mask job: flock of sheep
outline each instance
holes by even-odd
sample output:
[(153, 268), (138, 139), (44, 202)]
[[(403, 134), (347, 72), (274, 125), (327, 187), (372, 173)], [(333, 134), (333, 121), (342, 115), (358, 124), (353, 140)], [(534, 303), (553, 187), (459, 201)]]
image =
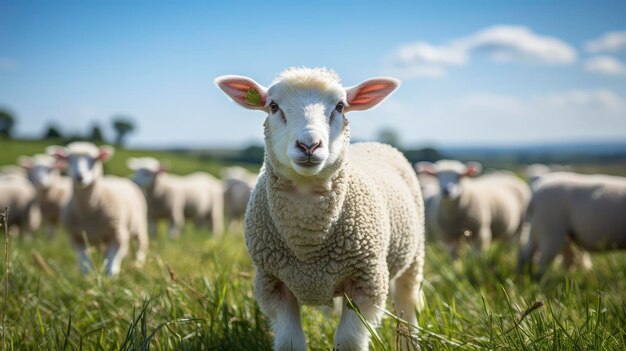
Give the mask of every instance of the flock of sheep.
[[(10, 207), (7, 222), (11, 235), (30, 235), (43, 223), (48, 236), (54, 235), (56, 229), (61, 223), (69, 235), (71, 243), (77, 252), (81, 271), (88, 272), (93, 268), (86, 251), (90, 245), (104, 247), (106, 254), (106, 274), (115, 275), (120, 272), (122, 259), (128, 254), (130, 240), (135, 237), (138, 241), (136, 256), (138, 265), (143, 262), (147, 254), (149, 235), (156, 236), (157, 220), (164, 219), (169, 222), (169, 236), (174, 237), (180, 235), (186, 219), (192, 220), (197, 226), (204, 226), (211, 232), (219, 236), (224, 230), (224, 213), (230, 225), (237, 225), (245, 211), (248, 198), (240, 194), (250, 194), (257, 177), (241, 167), (233, 167), (225, 170), (226, 177), (223, 182), (207, 173), (198, 172), (184, 176), (169, 174), (165, 165), (153, 158), (129, 158), (126, 163), (133, 172), (132, 180), (103, 174), (103, 164), (115, 153), (111, 146), (98, 147), (88, 142), (74, 142), (65, 147), (51, 146), (46, 149), (46, 154), (38, 154), (31, 157), (21, 156), (18, 161), (25, 174), (16, 167), (10, 167), (0, 174), (0, 207)], [(68, 176), (62, 175), (62, 169), (67, 169)]]
[[(92, 269), (85, 251), (87, 243), (106, 247), (107, 274), (119, 274), (122, 259), (127, 255), (130, 238), (138, 238), (137, 262), (141, 263), (146, 255), (148, 232), (155, 233), (157, 219), (168, 219), (170, 236), (177, 237), (187, 218), (217, 234), (224, 230), (224, 215), (233, 226), (242, 216), (246, 246), (255, 270), (254, 295), (262, 311), (271, 320), (276, 350), (307, 350), (306, 340), (300, 319), (301, 305), (329, 305), (337, 297), (343, 298), (342, 314), (333, 344), (337, 350), (368, 350), (369, 332), (360, 317), (375, 325), (381, 319), (388, 294), (392, 295), (396, 308), (409, 323), (417, 324), (416, 313), (425, 302), (421, 292), (426, 236), (445, 243), (454, 259), (460, 259), (459, 244), (466, 241), (475, 252), (481, 252), (494, 240), (520, 242), (519, 271), (526, 269), (537, 254), (540, 275), (558, 254), (563, 254), (565, 265), (574, 262), (572, 244), (588, 252), (626, 248), (626, 178), (556, 172), (542, 166), (529, 167), (530, 186), (511, 172), (495, 171), (481, 175), (481, 164), (444, 160), (412, 166), (398, 150), (380, 143), (350, 143), (350, 131), (346, 113), (374, 108), (399, 87), (397, 79), (373, 78), (353, 87), (343, 87), (336, 73), (326, 69), (291, 68), (283, 72), (268, 88), (244, 76), (223, 76), (216, 79), (217, 86), (241, 107), (264, 112), (265, 161), (258, 177), (240, 168), (226, 169), (220, 181), (205, 172), (179, 176), (168, 174), (166, 165), (152, 158), (129, 158), (126, 163), (133, 172), (133, 180), (103, 175), (103, 163), (112, 156), (114, 149), (81, 142), (47, 148), (46, 154), (20, 158), (19, 164), (28, 170), (28, 178), (10, 174), (0, 176), (0, 206), (11, 207), (9, 223), (26, 232), (36, 229), (42, 217), (51, 235), (59, 221), (63, 223), (79, 256), (81, 270)], [(68, 168), (69, 179), (59, 174), (62, 167)], [(353, 302), (359, 307), (360, 316), (348, 306)], [(589, 263), (586, 252), (580, 260)], [(411, 348), (408, 339), (402, 347)]]

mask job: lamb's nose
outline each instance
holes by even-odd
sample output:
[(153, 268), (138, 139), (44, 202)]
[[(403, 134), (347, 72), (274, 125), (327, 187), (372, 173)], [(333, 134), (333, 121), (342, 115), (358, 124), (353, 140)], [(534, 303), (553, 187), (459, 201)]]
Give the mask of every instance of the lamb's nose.
[(303, 151), (304, 151), (307, 156), (311, 156), (317, 148), (321, 146), (321, 141), (317, 141), (312, 143), (313, 144), (308, 145), (305, 143), (298, 140), (297, 142), (296, 140), (296, 146), (299, 148)]
[(75, 179), (77, 182), (82, 182), (83, 180), (83, 179), (82, 175), (77, 175), (76, 174)]

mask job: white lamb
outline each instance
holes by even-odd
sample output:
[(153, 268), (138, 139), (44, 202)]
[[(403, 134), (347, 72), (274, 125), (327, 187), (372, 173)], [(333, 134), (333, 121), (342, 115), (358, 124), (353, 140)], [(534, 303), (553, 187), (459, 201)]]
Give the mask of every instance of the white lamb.
[(458, 246), (463, 237), (467, 239), (476, 252), (489, 246), (493, 239), (510, 239), (520, 234), (522, 230), (525, 210), (530, 197), (530, 190), (526, 183), (512, 174), (503, 172), (489, 174), (476, 178), (469, 178), (479, 174), (482, 168), (480, 164), (473, 162), (466, 164), (452, 160), (441, 160), (434, 164), (425, 162), (419, 164), (420, 171), (438, 177), (441, 195), (437, 212), (437, 222), (442, 239), (449, 249), (451, 254), (454, 258), (458, 257)]
[(59, 170), (65, 166), (51, 156), (43, 154), (37, 154), (31, 157), (27, 156), (21, 156), (18, 160), (19, 164), (27, 171), (28, 177), (35, 187), (37, 191), (37, 201), (40, 208), (48, 237), (53, 237), (56, 228), (60, 223), (60, 218), (61, 210), (67, 205), (72, 193), (72, 183), (70, 177), (62, 176)]
[[(586, 175), (564, 172), (556, 172), (544, 176), (537, 182), (528, 211), (530, 226), (530, 235), (528, 241), (521, 250), (518, 268), (520, 272), (532, 259), (535, 253), (539, 250), (538, 265), (538, 277), (542, 275), (558, 253), (564, 253), (564, 266), (572, 264), (571, 244), (588, 251), (602, 251), (626, 248), (626, 178), (622, 177), (602, 175)], [(583, 264), (590, 265), (587, 257), (583, 257)]]
[(421, 166), (419, 165), (423, 162), (419, 162), (415, 164), (415, 168), (418, 173), (418, 177), (424, 202), (425, 214), (425, 226), (427, 238), (432, 240), (438, 238), (440, 234), (437, 222), (438, 221), (437, 216), (439, 204), (441, 197), (440, 189), (438, 179), (431, 175), (424, 173), (420, 173)]
[[(369, 109), (382, 101), (398, 87), (399, 81), (388, 78), (374, 78), (350, 88), (343, 88), (336, 73), (325, 69), (292, 68), (283, 72), (268, 89), (249, 78), (240, 76), (224, 76), (216, 79), (217, 85), (237, 103), (246, 108), (260, 110), (268, 114), (265, 123), (265, 162), (247, 209), (245, 220), (245, 239), (248, 252), (255, 267), (255, 296), (260, 308), (270, 320), (275, 333), (274, 346), (275, 350), (307, 350), (306, 341), (300, 318), (300, 305), (331, 305), (333, 297), (347, 294), (356, 304), (369, 323), (376, 323), (381, 317), (391, 281), (397, 310), (412, 324), (417, 324), (415, 309), (419, 303), (424, 259), (424, 239), (423, 206), (418, 180), (410, 164), (399, 151), (387, 145), (375, 143), (349, 144), (349, 126), (344, 113)], [(369, 332), (354, 311), (345, 307), (345, 303), (333, 345), (339, 350), (368, 350)]]
[[(41, 221), (41, 214), (36, 199), (36, 191), (32, 184), (26, 178), (21, 175), (10, 174), (0, 175), (0, 212), (4, 212), (7, 207), (9, 208), (9, 215), (6, 223), (10, 234), (14, 236), (31, 236), (35, 230), (39, 228)], [(5, 229), (2, 226), (0, 233)], [(0, 221), (0, 225), (5, 224)]]
[(167, 219), (169, 223), (169, 236), (173, 238), (179, 236), (184, 226), (186, 218), (192, 219), (198, 226), (206, 225), (213, 234), (221, 234), (223, 230), (223, 192), (221, 182), (206, 172), (197, 172), (184, 176), (180, 176), (167, 173), (167, 167), (156, 159), (148, 157), (129, 158), (126, 165), (134, 172), (133, 181), (142, 188), (148, 204), (148, 211), (150, 234), (156, 235), (156, 224), (158, 219)]
[(87, 245), (102, 246), (106, 247), (106, 275), (117, 275), (121, 269), (121, 263), (129, 251), (130, 239), (134, 237), (139, 241), (136, 255), (137, 263), (142, 264), (145, 259), (148, 247), (147, 222), (147, 206), (140, 189), (129, 179), (111, 176), (103, 176), (103, 163), (112, 156), (114, 149), (108, 145), (99, 147), (87, 142), (73, 142), (66, 147), (54, 146), (46, 148), (47, 153), (68, 163), (70, 176), (73, 182), (73, 194), (68, 204), (62, 213), (62, 221), (79, 256), (80, 270), (86, 273), (93, 268), (87, 253)]
[(222, 170), (222, 178), (224, 185), (224, 210), (225, 216), (229, 225), (229, 231), (234, 231), (238, 224), (240, 224), (245, 212), (252, 190), (256, 186), (257, 175), (252, 173), (241, 167), (237, 166), (232, 166)]

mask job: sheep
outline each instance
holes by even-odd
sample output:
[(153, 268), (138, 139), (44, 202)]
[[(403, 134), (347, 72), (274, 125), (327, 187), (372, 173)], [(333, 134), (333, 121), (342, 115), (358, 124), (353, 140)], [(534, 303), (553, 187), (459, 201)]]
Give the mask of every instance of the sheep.
[(473, 162), (466, 164), (453, 160), (441, 160), (434, 164), (425, 162), (419, 164), (420, 171), (438, 177), (441, 195), (437, 211), (437, 222), (443, 242), (448, 248), (453, 258), (458, 258), (458, 245), (462, 238), (466, 236), (474, 251), (480, 251), (488, 247), (493, 239), (510, 239), (520, 234), (524, 226), (524, 215), (530, 196), (530, 189), (522, 180), (511, 174), (503, 172), (488, 174), (474, 179), (470, 178), (479, 174), (482, 168), (479, 163)]
[(237, 166), (232, 166), (222, 170), (221, 174), (224, 185), (224, 212), (229, 224), (229, 231), (233, 231), (242, 218), (245, 213), (246, 208), (252, 189), (256, 186), (257, 175), (252, 173), (241, 167)]
[(14, 236), (32, 236), (33, 232), (39, 228), (41, 221), (41, 214), (36, 199), (36, 191), (32, 184), (26, 178), (21, 175), (11, 174), (0, 175), (0, 212), (4, 212), (7, 207), (9, 208), (8, 218), (5, 219), (10, 234)]
[(197, 172), (184, 176), (180, 176), (167, 173), (167, 166), (155, 159), (150, 157), (132, 158), (127, 159), (127, 165), (133, 172), (133, 180), (143, 191), (148, 204), (149, 230), (151, 235), (156, 235), (156, 223), (158, 219), (169, 219), (169, 237), (174, 238), (179, 236), (184, 226), (185, 218), (193, 219), (197, 225), (206, 224), (210, 231), (215, 234), (220, 234), (223, 230), (223, 192), (221, 182), (206, 172)]
[[(564, 253), (564, 264), (567, 268), (573, 263), (572, 248), (573, 243), (585, 251), (602, 251), (626, 248), (626, 178), (617, 176), (597, 175), (585, 175), (567, 172), (557, 172), (543, 176), (536, 185), (527, 213), (530, 225), (530, 234), (528, 240), (519, 252), (518, 273), (532, 260), (538, 250), (538, 270), (536, 278), (541, 277), (557, 254)], [(582, 263), (590, 268), (589, 256), (585, 255)]]
[[(290, 68), (285, 71), (267, 88), (244, 76), (223, 76), (216, 79), (217, 86), (239, 105), (267, 113), (264, 125), (265, 147), (264, 164), (250, 199), (244, 221), (245, 243), (255, 269), (255, 296), (261, 310), (270, 320), (275, 335), (273, 347), (277, 350), (307, 350), (306, 341), (300, 318), (300, 305), (331, 305), (333, 297), (346, 295), (354, 301), (367, 321), (375, 325), (379, 320), (391, 285), (397, 309), (410, 324), (417, 324), (415, 311), (421, 302), (420, 284), (423, 278), (424, 248), (424, 220), (423, 203), (417, 178), (411, 166), (402, 154), (391, 146), (377, 143), (349, 144), (350, 136), (346, 112), (370, 109), (381, 102), (399, 86), (399, 81), (389, 78), (373, 78), (351, 88), (343, 88), (336, 72), (323, 68)], [(368, 350), (369, 332), (344, 298), (342, 313), (333, 342), (338, 350)]]
[(27, 172), (21, 167), (17, 165), (3, 165), (5, 166), (0, 166), (0, 176), (9, 175), (16, 175), (21, 176), (25, 178), (27, 177)]
[(550, 173), (555, 172), (569, 171), (570, 168), (567, 166), (556, 164), (547, 165), (538, 163), (534, 163), (525, 167), (524, 172), (532, 189), (534, 188), (534, 184), (543, 176)]
[(60, 215), (62, 208), (68, 203), (72, 190), (71, 178), (60, 175), (60, 169), (63, 165), (50, 156), (45, 154), (37, 154), (31, 157), (27, 156), (22, 156), (18, 159), (18, 163), (27, 171), (28, 178), (33, 184), (37, 190), (36, 194), (38, 204), (41, 210), (43, 222), (46, 226), (46, 232), (48, 237), (52, 237), (55, 233), (55, 229), (60, 222)]
[(106, 263), (105, 272), (109, 277), (120, 273), (122, 261), (129, 251), (130, 239), (134, 237), (138, 242), (136, 257), (137, 262), (140, 266), (145, 260), (148, 247), (147, 224), (147, 206), (140, 189), (131, 180), (113, 176), (103, 176), (103, 164), (113, 156), (114, 148), (110, 146), (97, 147), (90, 142), (72, 142), (65, 147), (51, 146), (46, 149), (46, 153), (68, 164), (73, 190), (71, 198), (61, 214), (62, 222), (79, 257), (79, 267), (84, 274), (92, 270), (92, 264), (87, 254), (88, 245), (106, 247)]
[(415, 168), (418, 173), (418, 177), (424, 202), (425, 214), (425, 225), (427, 238), (432, 239), (439, 237), (439, 230), (437, 222), (437, 211), (441, 197), (439, 185), (437, 178), (433, 176), (424, 173), (420, 173), (421, 167), (421, 162), (415, 163)]

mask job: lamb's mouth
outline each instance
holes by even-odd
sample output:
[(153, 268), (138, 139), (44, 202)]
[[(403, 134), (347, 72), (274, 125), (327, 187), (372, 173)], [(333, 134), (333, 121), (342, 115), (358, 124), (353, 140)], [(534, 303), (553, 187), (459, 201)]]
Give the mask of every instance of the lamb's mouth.
[(303, 158), (305, 159), (295, 160), (295, 162), (296, 164), (301, 167), (306, 168), (310, 168), (318, 166), (323, 160), (314, 159), (310, 158)]

